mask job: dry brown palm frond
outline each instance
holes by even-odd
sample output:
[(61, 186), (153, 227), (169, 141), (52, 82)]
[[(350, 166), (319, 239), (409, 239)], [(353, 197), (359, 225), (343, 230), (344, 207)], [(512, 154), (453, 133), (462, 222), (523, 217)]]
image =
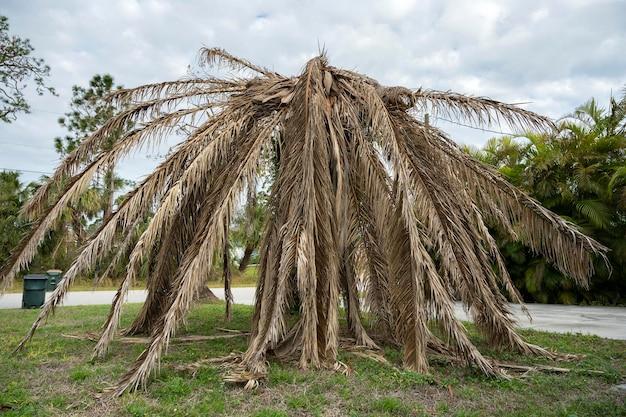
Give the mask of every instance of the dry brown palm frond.
[[(415, 186), (420, 190), (419, 194), (424, 197), (421, 201), (419, 213), (424, 213), (420, 219), (440, 254), (445, 274), (451, 279), (450, 283), (458, 292), (462, 301), (469, 307), (479, 327), (486, 332), (492, 342), (509, 346), (525, 352), (530, 348), (514, 331), (514, 323), (510, 318), (503, 298), (498, 289), (490, 260), (482, 243), (481, 224), (475, 221), (481, 217), (472, 216), (472, 201), (463, 201), (464, 194), (460, 184), (455, 185), (454, 178), (445, 175), (445, 171), (435, 169), (439, 162), (428, 152), (421, 154), (419, 150), (420, 140), (410, 137), (415, 131), (412, 127), (414, 122), (403, 116), (400, 121), (405, 123), (403, 131), (404, 142), (415, 177)], [(437, 173), (437, 180), (445, 191), (433, 192)], [(431, 172), (427, 171), (423, 165), (430, 162)]]
[(248, 131), (240, 133), (240, 146), (216, 179), (216, 187), (205, 199), (201, 215), (204, 220), (195, 234), (193, 242), (186, 252), (174, 285), (171, 304), (163, 317), (161, 327), (154, 330), (150, 345), (137, 361), (135, 365), (124, 377), (118, 388), (118, 394), (131, 387), (136, 388), (145, 384), (147, 378), (159, 359), (162, 350), (166, 348), (179, 322), (190, 308), (194, 292), (197, 287), (197, 281), (209, 271), (213, 254), (224, 240), (224, 225), (233, 209), (234, 203), (245, 185), (244, 181), (252, 175), (258, 165), (258, 159), (281, 115), (277, 112), (264, 122), (257, 125)]
[[(210, 100), (204, 105), (172, 111), (170, 107), (183, 100), (187, 100), (197, 94), (191, 93), (184, 93), (161, 99), (152, 100), (138, 104), (127, 109), (114, 116), (95, 132), (83, 140), (78, 147), (65, 158), (49, 180), (39, 188), (22, 210), (25, 217), (36, 218), (46, 205), (49, 194), (54, 185), (60, 184), (63, 179), (74, 174), (87, 161), (96, 156), (99, 166), (113, 163), (123, 155), (156, 137), (159, 140), (171, 133), (177, 126), (185, 122), (188, 118), (217, 107), (222, 104), (222, 100)], [(114, 149), (100, 153), (102, 144), (111, 135), (123, 130), (128, 130), (116, 143)], [(216, 91), (202, 91), (207, 95), (224, 93), (221, 88)], [(143, 126), (136, 128), (130, 128), (141, 121), (145, 122)]]
[(93, 281), (94, 287), (100, 285), (104, 280), (112, 278), (115, 269), (119, 267), (126, 258), (128, 258), (129, 252), (136, 243), (139, 234), (138, 231), (142, 222), (146, 220), (139, 216), (127, 229), (127, 234), (119, 246), (115, 254), (102, 274), (96, 276)]
[(245, 59), (234, 56), (220, 48), (202, 48), (200, 52), (200, 60), (208, 65), (223, 64), (227, 65), (230, 69), (241, 69), (243, 68), (254, 71), (265, 76), (276, 75), (269, 70), (254, 64)]
[[(197, 195), (199, 189), (206, 189), (206, 183), (210, 181), (211, 176), (207, 173), (224, 168), (224, 164), (219, 165), (221, 157), (232, 144), (228, 139), (215, 132), (212, 140), (185, 169), (181, 176), (167, 192), (153, 217), (129, 256), (129, 262), (127, 266), (127, 273), (113, 301), (112, 309), (105, 325), (101, 339), (95, 350), (97, 356), (102, 357), (106, 352), (106, 348), (112, 339), (118, 323), (122, 304), (127, 291), (137, 274), (145, 258), (150, 252), (165, 231), (171, 227), (171, 223), (180, 209), (181, 201), (191, 194)], [(231, 129), (223, 132), (232, 133)], [(234, 130), (235, 134), (240, 135), (238, 131)]]
[[(30, 233), (23, 238), (21, 243), (14, 251), (5, 269), (1, 272), (2, 280), (1, 285), (2, 289), (6, 288), (10, 283), (19, 269), (26, 267), (30, 262), (35, 254), (38, 246), (58, 219), (64, 208), (76, 201), (82, 194), (100, 168), (114, 163), (122, 156), (130, 151), (133, 147), (140, 146), (143, 141), (149, 140), (149, 136), (157, 133), (153, 131), (154, 125), (150, 125), (138, 131), (132, 131), (115, 144), (111, 150), (101, 154), (80, 173), (71, 178), (54, 203), (40, 214), (38, 213), (42, 208), (42, 200), (46, 198), (51, 185), (57, 184), (61, 182), (68, 164), (64, 163), (47, 185), (42, 186), (33, 197), (31, 205), (24, 210), (30, 211), (28, 215), (40, 215), (39, 219), (32, 228)], [(172, 127), (171, 115), (167, 115), (170, 125), (157, 124), (158, 133), (163, 134)], [(73, 161), (75, 154), (71, 154), (67, 159)], [(176, 122), (181, 120), (175, 117)]]
[[(126, 198), (115, 213), (103, 224), (86, 245), (63, 277), (62, 281), (53, 294), (45, 303), (37, 319), (18, 347), (19, 350), (33, 335), (36, 330), (63, 299), (73, 281), (81, 272), (90, 270), (98, 261), (108, 254), (117, 231), (122, 230), (138, 218), (144, 215), (158, 197), (175, 182), (171, 179), (180, 176), (187, 163), (186, 161), (206, 149), (202, 144), (208, 142), (207, 133), (217, 120), (212, 120), (199, 128), (169, 159), (164, 162), (135, 189)], [(21, 248), (15, 253), (23, 255), (24, 250)], [(12, 267), (15, 268), (15, 262)]]
[(593, 272), (593, 256), (599, 256), (608, 264), (605, 254), (608, 249), (583, 233), (574, 225), (543, 207), (524, 192), (507, 182), (500, 174), (489, 167), (473, 159), (462, 151), (442, 132), (430, 127), (430, 135), (425, 136), (435, 148), (446, 156), (449, 163), (468, 186), (473, 198), (482, 214), (493, 224), (499, 227), (503, 232), (507, 232), (513, 240), (518, 240), (529, 246), (535, 252), (544, 256), (565, 274), (575, 279), (578, 284), (585, 288)]
[(432, 111), (445, 117), (457, 120), (461, 119), (481, 126), (488, 125), (506, 125), (523, 129), (538, 129), (550, 131), (556, 129), (556, 125), (548, 118), (523, 109), (517, 106), (504, 103), (483, 97), (474, 97), (453, 92), (421, 89), (411, 93), (417, 109), (423, 112)]
[[(100, 167), (111, 165), (124, 155), (156, 136), (158, 138), (171, 132), (175, 124), (181, 122), (185, 116), (210, 108), (212, 104), (206, 106), (178, 111), (158, 117), (142, 128), (128, 132), (108, 151), (100, 153), (83, 171), (73, 177), (53, 205), (40, 214), (39, 213), (43, 208), (50, 189), (53, 185), (61, 183), (65, 175), (71, 173), (89, 153), (99, 151), (92, 143), (102, 139), (113, 127), (122, 128), (126, 113), (116, 116), (102, 128), (88, 138), (73, 152), (65, 159), (48, 183), (39, 188), (24, 210), (27, 216), (40, 216), (40, 219), (12, 254), (7, 266), (12, 265), (11, 269), (3, 270), (0, 288), (4, 289), (8, 286), (18, 271), (29, 264), (46, 234), (53, 226), (61, 214), (63, 209), (80, 196)], [(236, 119), (237, 112), (247, 105), (247, 101), (234, 99), (234, 103), (229, 107), (231, 112), (221, 113), (211, 119), (209, 123), (196, 130), (182, 148), (184, 150), (202, 140), (219, 129), (226, 133), (241, 127), (242, 119)], [(202, 155), (211, 155), (212, 145), (202, 151)], [(228, 116), (231, 116), (232, 124), (230, 130), (225, 128), (228, 124)], [(189, 157), (182, 151), (178, 151), (176, 157), (182, 155)], [(263, 90), (264, 84), (259, 84), (258, 90)], [(217, 153), (223, 152), (218, 149)], [(257, 90), (253, 89), (252, 94)]]
[(356, 128), (353, 140), (349, 149), (349, 157), (347, 165), (351, 168), (349, 179), (352, 203), (355, 211), (355, 222), (358, 228), (354, 239), (360, 240), (364, 250), (368, 273), (366, 282), (367, 307), (380, 322), (383, 332), (388, 334), (391, 324), (391, 312), (389, 308), (389, 283), (390, 275), (388, 261), (385, 256), (383, 247), (388, 243), (385, 241), (386, 215), (392, 210), (390, 182), (388, 175), (373, 146), (370, 139), (362, 135), (359, 129), (360, 122), (357, 116), (357, 112), (346, 99), (340, 112), (349, 119), (349, 123)]
[[(453, 300), (460, 299), (470, 311), (478, 327), (493, 345), (554, 358), (559, 355), (525, 342), (517, 333), (501, 287), (512, 301), (521, 302), (488, 227), (495, 226), (544, 256), (584, 287), (592, 274), (594, 256), (605, 256), (606, 249), (457, 148), (442, 132), (417, 120), (413, 112), (430, 109), (452, 118), (483, 124), (503, 122), (523, 128), (551, 128), (550, 120), (513, 105), (448, 92), (383, 86), (365, 75), (332, 67), (323, 54), (309, 61), (299, 76), (285, 77), (218, 49), (203, 49), (200, 60), (209, 67), (219, 63), (252, 76), (226, 79), (207, 76), (153, 84), (114, 92), (108, 100), (121, 111), (68, 156), (26, 207), (24, 214), (36, 222), (0, 274), (4, 287), (31, 260), (48, 231), (55, 226), (63, 209), (78, 197), (100, 167), (114, 163), (132, 150), (161, 141), (183, 124), (195, 126), (181, 144), (127, 197), (86, 243), (19, 347), (23, 346), (64, 297), (75, 278), (115, 252), (110, 265), (126, 262), (127, 269), (97, 343), (94, 355), (102, 357), (116, 334), (126, 292), (144, 264), (148, 266), (148, 299), (126, 334), (149, 334), (148, 346), (116, 388), (116, 394), (145, 385), (194, 301), (196, 290), (205, 284), (212, 264), (219, 254), (228, 264), (228, 222), (244, 191), (255, 193), (262, 167), (271, 167), (268, 216), (260, 248), (259, 281), (247, 352), (229, 359), (227, 380), (255, 388), (267, 374), (268, 356), (296, 360), (302, 368), (321, 367), (342, 371), (348, 369), (338, 361), (340, 297), (344, 300), (352, 343), (371, 350), (380, 339), (402, 347), (405, 367), (427, 373), (429, 354), (443, 355), (457, 364), (472, 365), (485, 374), (504, 376), (499, 366), (481, 355), (454, 314)], [(101, 143), (114, 131), (122, 138), (112, 148), (103, 149)], [(132, 234), (145, 219), (146, 227), (138, 238)], [(371, 328), (365, 325), (364, 313), (374, 320)], [(289, 317), (295, 306), (298, 311), (294, 320)], [(439, 333), (426, 325), (436, 323)]]
[[(0, 287), (4, 290), (10, 283), (19, 269), (25, 268), (30, 262), (36, 253), (37, 247), (43, 240), (48, 232), (59, 218), (64, 208), (76, 201), (84, 191), (100, 167), (109, 165), (115, 161), (122, 155), (130, 151), (138, 143), (132, 143), (132, 139), (139, 135), (133, 131), (125, 137), (131, 138), (127, 141), (123, 139), (117, 142), (111, 150), (101, 154), (82, 171), (70, 179), (54, 203), (43, 211), (35, 224), (13, 252), (9, 260), (0, 274), (1, 278)], [(29, 207), (26, 211), (31, 210), (30, 215), (42, 209), (42, 202), (51, 186), (62, 181), (64, 174), (65, 166), (69, 165), (68, 161), (74, 161), (74, 154), (71, 154), (57, 171), (58, 175), (54, 176), (47, 185), (42, 186), (33, 197)], [(161, 167), (149, 178), (160, 180)], [(185, 144), (187, 148), (196, 142), (190, 141)], [(147, 182), (141, 186), (145, 188), (151, 182)], [(169, 162), (176, 162), (177, 158), (172, 158)], [(188, 153), (184, 153), (184, 157), (188, 157)]]
[(153, 100), (162, 96), (169, 96), (189, 93), (191, 91), (202, 91), (206, 93), (214, 89), (221, 89), (230, 92), (242, 91), (246, 87), (237, 81), (217, 79), (210, 77), (205, 78), (191, 78), (144, 85), (134, 88), (126, 88), (115, 90), (106, 97), (107, 101), (114, 105), (121, 105), (148, 100)]
[[(184, 344), (188, 343), (203, 342), (209, 340), (229, 339), (249, 336), (249, 333), (243, 332), (236, 330), (229, 330), (226, 334), (204, 335), (188, 335), (172, 338), (171, 343)], [(84, 335), (61, 334), (62, 337), (80, 340), (86, 340), (94, 342), (98, 342), (99, 336), (95, 333), (88, 333)], [(150, 342), (150, 338), (146, 337), (121, 337), (118, 341), (124, 344), (146, 344)]]
[(158, 322), (167, 303), (162, 294), (167, 294), (171, 288), (170, 277), (174, 274), (184, 254), (185, 248), (184, 244), (190, 240), (198, 223), (200, 208), (196, 203), (198, 199), (198, 192), (207, 192), (207, 189), (189, 193), (176, 214), (175, 218), (170, 221), (171, 225), (168, 230), (163, 232), (164, 238), (159, 240), (152, 253), (157, 253), (156, 257), (151, 258), (147, 287), (148, 293), (140, 313), (136, 318), (131, 327), (125, 330), (125, 335), (150, 334), (153, 329), (154, 324)]

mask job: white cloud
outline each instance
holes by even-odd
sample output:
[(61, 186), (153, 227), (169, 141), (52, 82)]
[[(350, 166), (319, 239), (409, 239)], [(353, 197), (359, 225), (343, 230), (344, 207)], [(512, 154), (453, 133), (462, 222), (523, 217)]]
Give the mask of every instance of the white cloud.
[(463, 36), (466, 42), (489, 42), (494, 37), (498, 25), (506, 14), (501, 2), (496, 0), (475, 0), (470, 2), (466, 1), (457, 1), (449, 2), (445, 4), (443, 13), (440, 21), (441, 27), (447, 33)]
[(530, 18), (533, 23), (544, 20), (545, 19), (549, 16), (549, 9), (546, 7), (540, 7), (530, 13)]
[(385, 1), (377, 2), (376, 12), (381, 14), (381, 15), (394, 20), (402, 20), (408, 14), (415, 10), (417, 4), (417, 0), (389, 0)]
[[(296, 74), (308, 59), (317, 53), (318, 45), (325, 46), (332, 64), (364, 72), (386, 84), (454, 90), (514, 102), (531, 102), (525, 107), (557, 118), (593, 96), (605, 103), (610, 92), (619, 90), (626, 82), (626, 26), (626, 9), (622, 1), (542, 0), (410, 1), (303, 1), (295, 3), (284, 0), (177, 1), (147, 0), (84, 1), (78, 0), (34, 1), (4, 0), (2, 13), (9, 16), (12, 32), (31, 39), (37, 55), (43, 57), (52, 68), (51, 82), (60, 93), (59, 97), (31, 96), (34, 112), (9, 125), (0, 125), (0, 166), (48, 171), (52, 170), (57, 160), (51, 139), (63, 133), (55, 121), (67, 108), (72, 84), (85, 84), (94, 73), (111, 73), (119, 83), (128, 86), (181, 77), (201, 46), (218, 46), (285, 74)], [(491, 134), (436, 122), (459, 141), (479, 145)], [(140, 158), (123, 165), (123, 175), (135, 178), (155, 164)]]

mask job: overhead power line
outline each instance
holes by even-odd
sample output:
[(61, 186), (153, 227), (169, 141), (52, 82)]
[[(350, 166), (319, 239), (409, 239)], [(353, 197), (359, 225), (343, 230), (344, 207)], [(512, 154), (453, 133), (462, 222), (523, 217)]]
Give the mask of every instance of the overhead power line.
[(433, 116), (435, 119), (444, 121), (449, 123), (458, 125), (464, 127), (491, 133), (510, 136), (518, 136), (519, 134), (520, 133), (515, 133), (499, 131), (495, 130), (488, 129), (475, 126), (462, 123), (437, 116)]
[(48, 172), (33, 170), (20, 169), (12, 168), (0, 167), (0, 170), (5, 171), (13, 171), (25, 173), (32, 173), (48, 175), (52, 175), (52, 173), (50, 172)]
[(30, 108), (31, 113), (32, 111), (45, 113), (59, 115), (65, 116), (67, 114), (63, 113), (52, 111), (41, 109), (34, 108)]
[(37, 145), (25, 143), (21, 143), (8, 141), (0, 141), (0, 145), (16, 146), (29, 148), (41, 150), (43, 148), (42, 147)]

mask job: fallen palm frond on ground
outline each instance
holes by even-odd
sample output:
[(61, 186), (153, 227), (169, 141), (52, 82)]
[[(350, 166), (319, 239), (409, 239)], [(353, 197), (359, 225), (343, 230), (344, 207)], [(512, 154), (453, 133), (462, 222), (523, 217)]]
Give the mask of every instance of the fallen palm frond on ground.
[[(226, 339), (249, 336), (251, 333), (247, 333), (235, 331), (230, 331), (230, 333), (207, 336), (203, 335), (191, 335), (172, 338), (169, 343), (188, 343), (221, 339)], [(152, 340), (148, 337), (144, 337), (134, 336), (132, 337), (121, 337), (117, 339), (119, 342), (129, 344), (148, 344)], [(98, 342), (100, 335), (95, 333), (88, 333), (84, 335), (80, 335), (62, 334), (63, 337), (81, 340), (86, 340), (96, 342)]]
[[(372, 315), (374, 330), (403, 347), (403, 365), (418, 372), (428, 372), (427, 348), (433, 346), (488, 375), (502, 375), (501, 369), (483, 356), (469, 339), (462, 323), (454, 316), (453, 301), (456, 296), (466, 305), (479, 329), (493, 345), (529, 354), (555, 356), (549, 351), (524, 341), (515, 330), (502, 290), (513, 301), (520, 302), (488, 225), (531, 247), (584, 287), (593, 272), (593, 256), (604, 256), (606, 249), (502, 179), (499, 175), (461, 151), (444, 133), (414, 117), (417, 111), (428, 109), (481, 125), (501, 122), (524, 128), (552, 129), (550, 120), (520, 108), (491, 100), (446, 92), (383, 86), (367, 76), (333, 67), (323, 54), (310, 60), (299, 76), (286, 77), (214, 48), (201, 53), (204, 65), (224, 64), (248, 76), (241, 78), (198, 77), (116, 91), (109, 100), (124, 109), (66, 157), (47, 184), (38, 189), (23, 214), (35, 223), (0, 274), (2, 286), (7, 287), (19, 271), (26, 267), (66, 206), (79, 197), (96, 173), (135, 149), (158, 142), (179, 127), (190, 132), (185, 140), (149, 175), (125, 199), (87, 243), (42, 310), (20, 347), (24, 345), (66, 295), (75, 278), (110, 256), (116, 236), (156, 207), (147, 227), (132, 249), (121, 255), (128, 267), (93, 354), (103, 358), (116, 333), (125, 295), (146, 262), (150, 267), (147, 301), (126, 335), (148, 334), (151, 342), (117, 386), (117, 394), (144, 386), (193, 303), (195, 293), (205, 282), (216, 256), (228, 247), (225, 234), (241, 195), (253, 194), (259, 177), (271, 166), (270, 209), (261, 246), (258, 287), (249, 345), (239, 364), (239, 374), (228, 377), (252, 385), (267, 372), (267, 354), (298, 360), (300, 368), (341, 367), (337, 360), (340, 297), (347, 309), (348, 327), (358, 346), (376, 347), (360, 317), (364, 305)], [(109, 132), (133, 126), (110, 150), (99, 146)], [(295, 305), (300, 313), (293, 323), (286, 317)], [(441, 330), (436, 335), (426, 324), (436, 322)], [(61, 185), (63, 193), (50, 193)]]
[[(223, 369), (228, 375), (225, 380), (236, 383), (255, 381), (245, 386), (249, 389), (258, 386), (258, 380), (265, 374), (253, 375), (247, 373), (241, 374), (242, 353), (232, 353), (223, 357), (207, 358), (188, 364), (176, 366), (175, 370), (189, 372), (194, 375), (202, 368), (208, 366), (217, 366)], [(526, 378), (534, 373), (552, 373), (557, 374), (573, 372), (584, 375), (606, 375), (606, 371), (590, 369), (572, 369), (542, 364), (524, 365), (504, 362), (485, 357), (495, 366), (507, 372), (505, 376), (510, 377)], [(394, 369), (399, 369), (385, 357), (382, 351), (364, 346), (354, 345), (353, 339), (344, 339), (341, 344), (341, 348), (352, 355), (375, 362)], [(430, 352), (441, 361), (447, 363), (459, 363), (459, 359), (450, 352), (443, 353), (434, 347)], [(193, 342), (223, 338), (223, 334), (213, 336), (191, 336), (173, 339), (172, 342)], [(332, 369), (349, 375), (353, 371), (345, 364), (338, 362)], [(583, 359), (585, 355), (561, 355), (558, 359), (566, 362)], [(121, 342), (131, 338), (121, 338)], [(239, 335), (247, 335), (250, 333), (242, 333)], [(129, 343), (137, 343), (135, 340)]]
[(232, 353), (227, 356), (215, 358), (207, 358), (191, 363), (183, 365), (178, 366), (177, 365), (175, 369), (179, 371), (189, 372), (195, 375), (199, 370), (208, 365), (213, 365), (222, 366), (225, 364), (235, 363), (239, 361), (241, 357), (241, 353)]
[(512, 364), (500, 362), (495, 362), (496, 367), (497, 366), (514, 372), (521, 373), (520, 377), (527, 377), (531, 373), (535, 372), (554, 373), (568, 373), (572, 372), (587, 375), (606, 375), (605, 371), (589, 369), (573, 369), (537, 364), (528, 366), (524, 365)]

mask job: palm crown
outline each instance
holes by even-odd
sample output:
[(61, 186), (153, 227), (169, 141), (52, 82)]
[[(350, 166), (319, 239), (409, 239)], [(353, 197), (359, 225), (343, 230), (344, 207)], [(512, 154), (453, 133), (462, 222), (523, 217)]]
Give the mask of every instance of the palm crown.
[[(480, 330), (495, 344), (528, 353), (551, 355), (541, 348), (524, 342), (515, 331), (502, 291), (515, 302), (521, 302), (487, 226), (494, 227), (529, 246), (584, 287), (593, 271), (593, 255), (604, 255), (606, 249), (502, 179), (498, 174), (460, 150), (442, 131), (418, 121), (413, 112), (425, 109), (480, 124), (502, 121), (526, 128), (551, 129), (550, 120), (522, 109), (488, 99), (430, 90), (387, 87), (364, 75), (330, 66), (323, 54), (309, 61), (300, 75), (288, 78), (217, 49), (204, 49), (200, 56), (207, 65), (223, 64), (252, 75), (246, 78), (199, 77), (115, 91), (108, 99), (124, 109), (93, 134), (63, 161), (51, 179), (36, 192), (23, 214), (36, 222), (0, 275), (5, 288), (36, 254), (37, 248), (67, 206), (79, 198), (95, 173), (137, 148), (158, 141), (182, 124), (195, 126), (183, 142), (131, 192), (89, 240), (40, 314), (21, 347), (65, 295), (74, 279), (116, 250), (117, 256), (127, 258), (127, 270), (95, 350), (96, 356), (103, 356), (115, 334), (125, 294), (146, 260), (151, 264), (148, 298), (128, 333), (150, 332), (152, 341), (118, 386), (118, 392), (144, 384), (192, 302), (194, 292), (206, 281), (215, 253), (223, 250), (227, 226), (242, 194), (253, 189), (264, 164), (275, 164), (275, 176), (270, 189), (269, 212), (261, 244), (259, 279), (249, 348), (240, 359), (238, 378), (252, 382), (264, 375), (266, 354), (297, 358), (302, 368), (336, 364), (339, 335), (339, 305), (343, 296), (349, 330), (358, 345), (375, 346), (372, 335), (403, 345), (405, 366), (421, 372), (428, 370), (427, 349), (443, 349), (492, 376), (500, 371), (475, 348), (452, 310), (455, 297), (467, 306)], [(127, 239), (128, 244), (113, 245), (120, 231), (129, 235), (156, 208), (139, 240)], [(109, 150), (101, 146), (108, 133), (132, 126)], [(300, 314), (293, 325), (286, 320), (289, 308), (298, 299)], [(373, 330), (366, 329), (360, 320), (364, 308), (374, 317)], [(435, 334), (426, 324), (435, 320), (442, 331)], [(50, 190), (62, 183), (65, 191), (52, 194)]]

